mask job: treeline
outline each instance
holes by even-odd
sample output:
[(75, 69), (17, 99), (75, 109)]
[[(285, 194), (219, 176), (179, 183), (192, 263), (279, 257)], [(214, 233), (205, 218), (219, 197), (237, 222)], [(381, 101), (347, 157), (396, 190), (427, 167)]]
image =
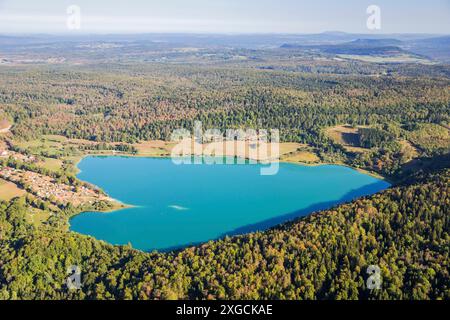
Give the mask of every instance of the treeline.
[(82, 151), (114, 151), (128, 153), (132, 154), (136, 154), (138, 151), (133, 145), (120, 143), (120, 144), (97, 143), (96, 143), (94, 144), (80, 144), (76, 146), (77, 150)]
[(138, 150), (134, 146), (130, 144), (120, 143), (107, 143), (103, 142), (95, 143), (89, 143), (69, 144), (63, 143), (64, 147), (63, 149), (50, 151), (43, 150), (39, 147), (27, 148), (21, 148), (12, 142), (8, 140), (8, 145), (11, 150), (22, 154), (37, 157), (42, 157), (58, 159), (70, 156), (79, 155), (83, 154), (79, 151), (114, 151), (132, 154), (136, 154)]
[(394, 141), (395, 137), (388, 132), (374, 128), (360, 128), (359, 131), (359, 146), (366, 148), (383, 147), (388, 143)]

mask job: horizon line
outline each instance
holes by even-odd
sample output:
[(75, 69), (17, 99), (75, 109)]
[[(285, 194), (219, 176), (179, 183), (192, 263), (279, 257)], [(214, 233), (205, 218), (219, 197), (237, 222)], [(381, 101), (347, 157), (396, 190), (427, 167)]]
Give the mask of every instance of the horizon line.
[(208, 35), (213, 36), (217, 35), (224, 36), (262, 36), (266, 35), (279, 36), (294, 36), (334, 34), (374, 36), (399, 35), (423, 35), (432, 36), (436, 35), (441, 36), (450, 36), (450, 32), (437, 33), (421, 32), (356, 32), (338, 31), (306, 32), (305, 33), (299, 32), (211, 32), (203, 31), (205, 32), (173, 31), (164, 31), (158, 32), (154, 31), (142, 32), (104, 32), (94, 31), (90, 32), (76, 31), (70, 31), (66, 32), (0, 32), (0, 36), (94, 36), (92, 35), (101, 36), (136, 35), (199, 35), (203, 36)]

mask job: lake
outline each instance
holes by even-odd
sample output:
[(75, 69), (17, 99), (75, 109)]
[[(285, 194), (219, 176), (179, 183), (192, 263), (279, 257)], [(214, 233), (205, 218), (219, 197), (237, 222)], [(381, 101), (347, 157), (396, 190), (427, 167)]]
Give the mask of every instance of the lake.
[(260, 176), (261, 164), (255, 165), (243, 164), (221, 165), (176, 165), (169, 159), (121, 157), (97, 157), (91, 156), (83, 159), (79, 164), (80, 171), (78, 178), (98, 186), (112, 197), (133, 207), (128, 209), (107, 213), (85, 212), (70, 219), (71, 230), (83, 234), (117, 245), (131, 244), (135, 248), (145, 251), (156, 250), (164, 251), (200, 243), (230, 235), (242, 234), (258, 230), (264, 230), (283, 222), (363, 196), (373, 194), (389, 187), (388, 183), (347, 167), (333, 165), (309, 166), (281, 163), (278, 174), (271, 176)]

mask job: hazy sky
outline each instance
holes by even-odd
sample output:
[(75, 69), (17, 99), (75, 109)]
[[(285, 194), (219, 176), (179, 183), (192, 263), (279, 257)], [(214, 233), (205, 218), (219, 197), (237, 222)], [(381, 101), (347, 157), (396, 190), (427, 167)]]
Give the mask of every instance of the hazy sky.
[[(369, 33), (441, 33), (450, 34), (450, 0), (315, 0), (311, 1), (295, 0), (128, 0), (121, 1), (103, 0), (0, 0), (0, 33), (100, 33), (182, 32), (207, 33), (314, 33), (326, 31), (339, 31)], [(366, 10), (369, 5), (378, 5), (381, 9), (381, 31), (370, 31), (366, 26), (368, 15)], [(71, 5), (77, 5), (81, 10), (81, 29), (76, 31), (67, 29), (67, 7)]]

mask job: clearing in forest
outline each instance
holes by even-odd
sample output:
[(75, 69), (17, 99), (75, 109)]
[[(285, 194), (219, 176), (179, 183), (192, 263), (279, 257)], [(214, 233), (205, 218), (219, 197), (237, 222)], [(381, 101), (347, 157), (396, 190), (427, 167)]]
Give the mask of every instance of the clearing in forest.
[(0, 180), (0, 200), (5, 201), (9, 201), (17, 197), (19, 197), (23, 196), (26, 192), (22, 189), (18, 188), (17, 185), (11, 182), (1, 179)]
[(4, 119), (0, 119), (0, 134), (3, 133), (8, 133), (11, 127), (11, 125), (8, 121)]
[(325, 131), (326, 135), (330, 138), (335, 142), (342, 145), (347, 151), (352, 152), (362, 153), (367, 151), (368, 149), (360, 147), (360, 142), (359, 127), (353, 127), (349, 125), (340, 125), (333, 127), (329, 128)]

